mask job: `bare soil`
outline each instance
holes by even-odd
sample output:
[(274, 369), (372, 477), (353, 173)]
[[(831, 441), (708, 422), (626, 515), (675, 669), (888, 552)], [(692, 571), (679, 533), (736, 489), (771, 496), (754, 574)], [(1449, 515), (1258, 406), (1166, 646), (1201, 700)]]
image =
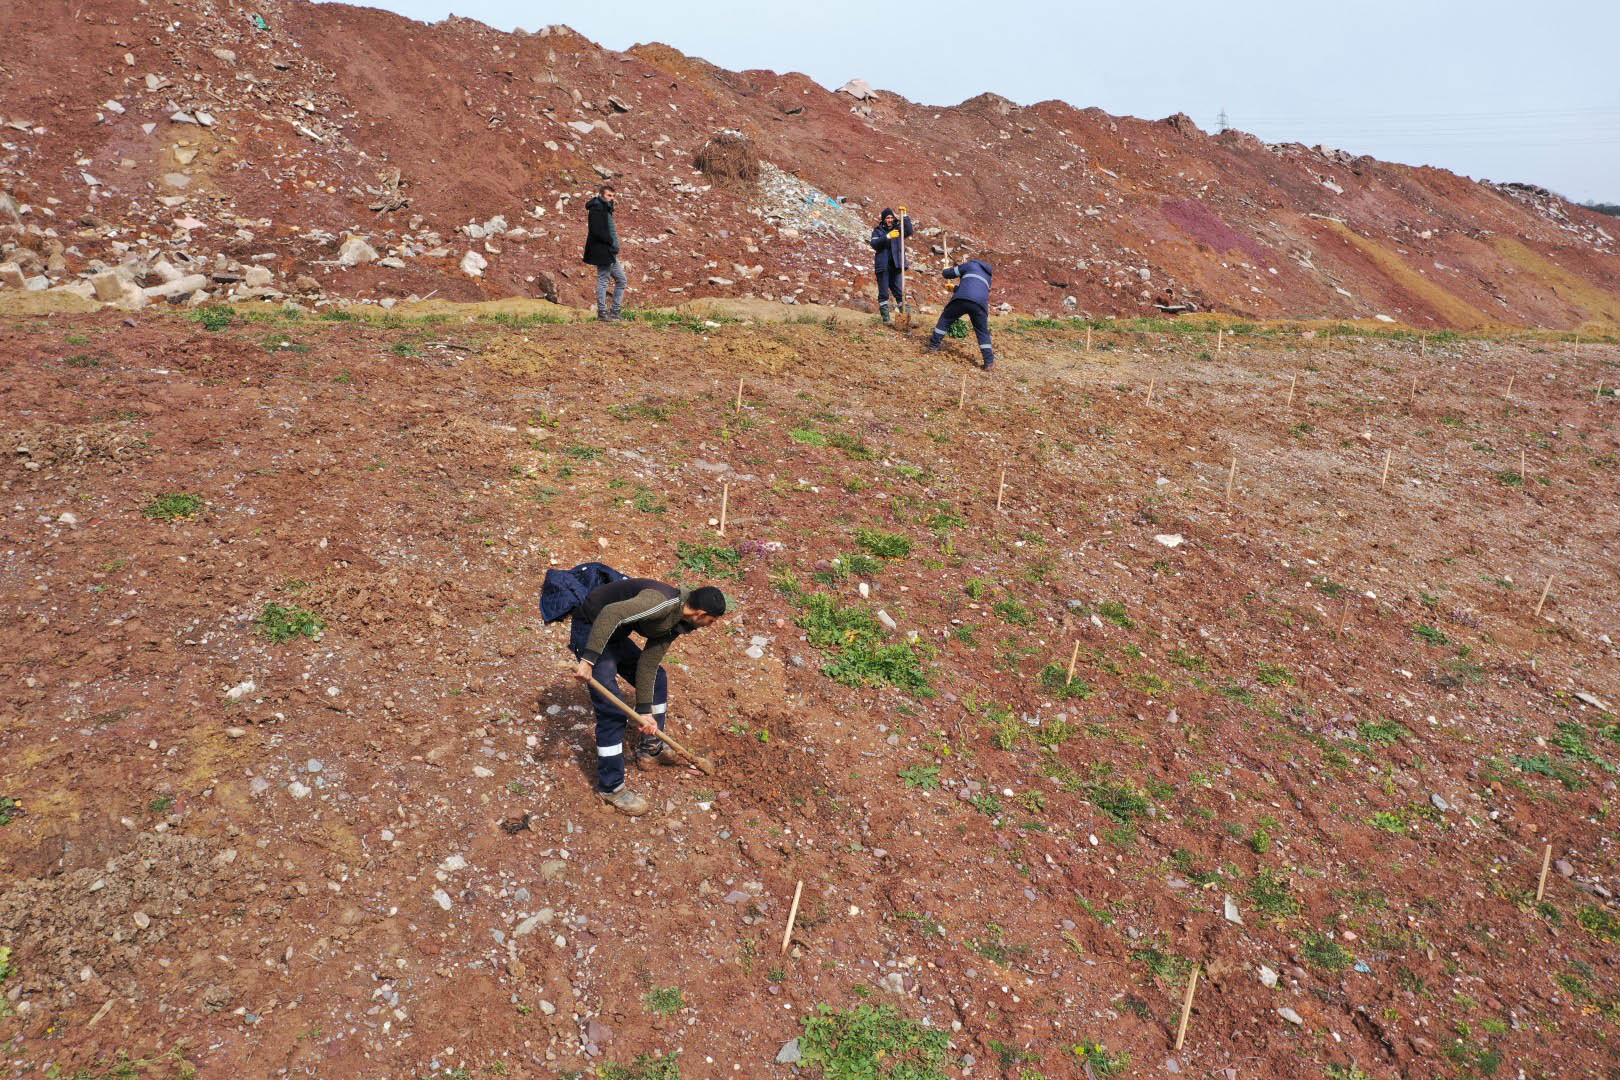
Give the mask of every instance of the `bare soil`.
[[(471, 309), (336, 321), (244, 309), (218, 332), (175, 315), (63, 314), (0, 317), (5, 454), (0, 463), (0, 794), (18, 803), (0, 830), (1, 1071), (20, 1077), (106, 1073), (124, 1053), (138, 1075), (267, 1076), (575, 1075), (643, 1054), (678, 1053), (681, 1076), (789, 1076), (776, 1054), (816, 1006), (883, 1002), (951, 1034), (950, 1076), (1081, 1076), (1080, 1043), (1131, 1055), (1129, 1075), (1270, 1076), (1612, 1076), (1618, 1009), (1612, 772), (1620, 761), (1616, 398), (1620, 347), (1264, 329), (1248, 336), (1161, 330), (1082, 332), (1000, 321), (994, 375), (973, 371), (968, 342), (925, 357), (911, 336), (854, 318), (776, 323), (714, 305), (670, 323), (495, 323)], [(673, 728), (721, 768), (633, 774), (655, 812), (632, 822), (594, 800), (591, 719), (566, 669), (565, 633), (538, 620), (542, 572), (591, 559), (696, 585), (707, 554), (740, 610), (672, 653)], [(893, 618), (928, 687), (848, 686), (823, 673), (839, 657), (809, 642), (800, 588)], [(840, 578), (834, 558), (860, 551), (864, 528), (909, 539), (910, 553)], [(325, 629), (277, 643), (260, 626), (270, 603), (315, 612)], [(1185, 1049), (1170, 1051), (1187, 969), (1205, 965)], [(171, 493), (201, 497), (189, 517), (148, 516)], [(778, 949), (796, 881), (805, 895), (789, 954)], [(1059, 697), (1064, 671), (1078, 641), (1077, 697)], [(1560, 864), (1534, 901), (1544, 844)], [(681, 1003), (659, 1016), (648, 994), (671, 987)], [(727, 536), (711, 528), (728, 491)]]

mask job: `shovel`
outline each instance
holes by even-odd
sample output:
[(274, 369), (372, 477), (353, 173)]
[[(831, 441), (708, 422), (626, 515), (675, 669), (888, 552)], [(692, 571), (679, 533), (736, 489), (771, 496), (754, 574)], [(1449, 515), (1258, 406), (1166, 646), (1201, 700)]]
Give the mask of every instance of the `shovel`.
[[(713, 775), (716, 771), (714, 763), (710, 759), (694, 754), (666, 732), (660, 731), (657, 737), (696, 767), (703, 775)], [(589, 685), (623, 712), (632, 721), (637, 720), (637, 713), (609, 689), (593, 677), (587, 680)]]
[(907, 219), (907, 208), (902, 205), (899, 209), (898, 229), (900, 234), (899, 240), (900, 252), (900, 290), (901, 300), (894, 324), (897, 329), (908, 332), (911, 327), (911, 303), (906, 288), (905, 226)]

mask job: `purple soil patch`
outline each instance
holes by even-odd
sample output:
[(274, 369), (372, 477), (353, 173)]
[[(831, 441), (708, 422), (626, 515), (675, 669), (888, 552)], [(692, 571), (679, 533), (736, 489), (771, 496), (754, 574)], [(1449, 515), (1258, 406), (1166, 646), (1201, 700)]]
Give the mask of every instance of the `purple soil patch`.
[(1161, 203), (1161, 210), (1167, 220), (1192, 238), (1223, 254), (1234, 249), (1240, 250), (1260, 265), (1270, 267), (1272, 259), (1268, 250), (1254, 238), (1241, 235), (1216, 216), (1204, 204), (1191, 200), (1177, 200)]

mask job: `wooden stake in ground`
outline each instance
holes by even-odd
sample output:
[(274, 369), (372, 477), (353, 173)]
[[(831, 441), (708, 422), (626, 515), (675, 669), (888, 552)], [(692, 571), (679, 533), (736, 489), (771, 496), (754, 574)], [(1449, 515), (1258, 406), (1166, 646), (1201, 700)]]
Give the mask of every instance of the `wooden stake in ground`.
[(1216, 351), (1218, 357), (1223, 349), (1224, 341), (1224, 328), (1218, 328), (1217, 335), (1217, 347)]
[(1151, 405), (1156, 380), (1150, 378), (1150, 383), (1147, 391), (1145, 403), (1147, 405)]
[(739, 382), (735, 404), (735, 410), (740, 412), (742, 408), (743, 396), (744, 377), (739, 377)]
[(721, 537), (725, 537), (725, 532), (729, 498), (729, 482), (723, 486), (722, 506), (719, 517), (719, 525), (718, 532)]
[(967, 387), (967, 373), (964, 371), (959, 392), (959, 401), (958, 406), (960, 412), (965, 408), (965, 394)]
[(1389, 471), (1392, 458), (1392, 449), (1386, 451), (1386, 458), (1383, 467), (1380, 483), (1381, 488), (1386, 486)]
[(1066, 683), (1072, 683), (1080, 646), (1080, 642), (1077, 640), (1074, 645), (1068, 667)]
[(1174, 1050), (1179, 1052), (1183, 1046), (1189, 1022), (1196, 987), (1201, 968), (1201, 964), (1195, 963), (1189, 977), (1184, 999), (1178, 1028), (1174, 1043)]
[(1550, 843), (1545, 846), (1543, 862), (1541, 867), (1535, 899), (1539, 903), (1544, 899), (1545, 889), (1552, 852), (1552, 847)]
[(802, 893), (803, 881), (799, 880), (796, 885), (795, 891), (782, 941), (780, 952), (785, 954), (789, 946), (792, 932), (794, 927)]
[(1516, 373), (1510, 375), (1509, 381), (1506, 388), (1505, 396), (1511, 396), (1515, 379), (1516, 379)]
[(1534, 611), (1534, 615), (1540, 616), (1542, 609), (1550, 591), (1551, 586), (1553, 582), (1553, 576), (1549, 575)]
[(1519, 474), (1522, 481), (1527, 479), (1526, 456), (1526, 450), (1521, 446), (1520, 457), (1520, 467)]
[(1409, 409), (1415, 406), (1415, 401), (1418, 389), (1418, 378), (1414, 376), (1412, 383), (1409, 399)]
[(1351, 596), (1346, 594), (1342, 606), (1334, 636), (1336, 640), (1342, 638), (1349, 608), (1350, 606)]
[(1426, 332), (1421, 334), (1420, 335), (1420, 356), (1426, 356)]
[(1227, 501), (1230, 502), (1232, 497), (1235, 482), (1236, 464), (1235, 454), (1231, 460), (1228, 479), (1225, 496)]
[(1006, 486), (1006, 469), (1004, 466), (1001, 471), (996, 504), (996, 511), (999, 512), (1002, 510), (1003, 497)]
[(1088, 356), (1091, 352), (1092, 348), (1092, 328), (1088, 325), (1086, 329), (1085, 352)]
[(1286, 408), (1291, 408), (1291, 404), (1297, 382), (1297, 374), (1291, 376), (1290, 384), (1285, 405)]

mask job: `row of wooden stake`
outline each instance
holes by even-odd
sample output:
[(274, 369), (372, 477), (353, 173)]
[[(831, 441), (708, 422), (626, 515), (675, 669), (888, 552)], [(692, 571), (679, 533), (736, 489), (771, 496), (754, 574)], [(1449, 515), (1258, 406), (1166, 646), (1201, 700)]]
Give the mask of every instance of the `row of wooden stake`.
[[(1173, 1047), (1178, 1053), (1183, 1047), (1188, 1029), (1197, 986), (1202, 966), (1201, 962), (1195, 962), (1189, 976)], [(779, 953), (785, 955), (789, 947), (801, 900), (804, 882), (800, 878), (796, 885), (780, 947)], [(1544, 898), (1553, 845), (1549, 843), (1545, 845), (1535, 898), (1537, 903), (1541, 903)], [(1074, 665), (1072, 658), (1069, 671), (1072, 680)], [(1079, 650), (1076, 644), (1076, 656)]]
[[(1182, 1049), (1188, 1028), (1197, 985), (1202, 965), (1196, 961), (1189, 976), (1185, 992), (1178, 1026), (1173, 1045), (1173, 1049), (1178, 1052)], [(1545, 846), (1543, 860), (1539, 876), (1536, 894), (1536, 903), (1543, 902), (1553, 847), (1550, 843)]]

